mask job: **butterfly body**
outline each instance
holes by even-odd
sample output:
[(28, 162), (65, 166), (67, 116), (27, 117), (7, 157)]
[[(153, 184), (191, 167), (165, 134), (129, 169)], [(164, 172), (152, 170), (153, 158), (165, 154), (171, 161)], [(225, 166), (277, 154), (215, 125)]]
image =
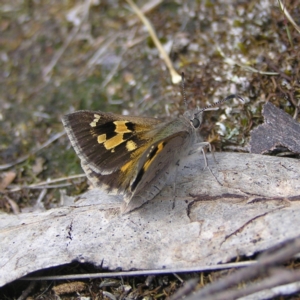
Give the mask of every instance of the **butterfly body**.
[(187, 155), (193, 144), (198, 141), (198, 129), (201, 123), (202, 112), (197, 118), (194, 111), (189, 111), (175, 119), (165, 122), (155, 118), (147, 118), (131, 116), (126, 116), (98, 111), (78, 111), (64, 116), (63, 122), (73, 147), (81, 160), (82, 166), (87, 176), (95, 186), (105, 190), (111, 194), (120, 194), (124, 196), (124, 202), (121, 208), (122, 212), (127, 212), (140, 206), (155, 197), (161, 190), (167, 181), (180, 157)]

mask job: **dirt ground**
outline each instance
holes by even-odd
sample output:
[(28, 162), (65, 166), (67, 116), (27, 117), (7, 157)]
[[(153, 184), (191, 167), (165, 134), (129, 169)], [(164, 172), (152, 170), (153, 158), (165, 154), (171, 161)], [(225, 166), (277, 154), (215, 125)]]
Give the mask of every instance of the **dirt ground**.
[[(89, 187), (85, 177), (51, 183), (51, 188), (39, 189), (36, 184), (82, 173), (79, 161), (64, 131), (61, 121), (63, 115), (80, 109), (109, 111), (140, 116), (171, 118), (183, 113), (185, 109), (180, 84), (173, 84), (167, 68), (145, 27), (126, 1), (40, 1), (2, 0), (0, 6), (0, 173), (2, 180), (0, 186), (0, 209), (8, 214), (60, 206), (61, 194), (74, 195), (80, 194)], [(216, 151), (229, 150), (231, 145), (246, 152), (250, 131), (262, 122), (261, 110), (264, 103), (270, 101), (299, 120), (300, 84), (299, 80), (300, 52), (299, 48), (300, 34), (287, 18), (276, 1), (136, 1), (154, 27), (158, 38), (168, 53), (174, 66), (178, 73), (185, 72), (185, 88), (189, 107), (203, 107), (232, 94), (239, 94), (246, 102), (242, 105), (237, 99), (224, 103), (219, 110), (205, 113), (202, 128), (203, 138), (211, 143)], [(146, 299), (165, 298), (173, 293), (183, 283), (174, 275), (156, 277), (148, 287), (143, 277), (125, 279), (125, 283), (118, 279), (115, 286), (126, 285), (131, 287), (132, 299)], [(26, 299), (57, 299), (51, 290), (53, 283), (40, 283)], [(79, 294), (94, 299), (110, 298), (99, 291), (100, 280), (86, 283), (87, 287)], [(18, 289), (8, 287), (0, 292), (1, 299), (17, 299), (28, 284), (23, 283)], [(285, 5), (290, 15), (300, 25), (300, 9), (298, 1), (287, 1)], [(202, 284), (214, 280), (215, 274), (185, 274), (184, 278), (202, 278)], [(60, 299), (81, 299), (75, 294), (60, 296)], [(108, 289), (110, 293), (120, 296), (112, 284)]]

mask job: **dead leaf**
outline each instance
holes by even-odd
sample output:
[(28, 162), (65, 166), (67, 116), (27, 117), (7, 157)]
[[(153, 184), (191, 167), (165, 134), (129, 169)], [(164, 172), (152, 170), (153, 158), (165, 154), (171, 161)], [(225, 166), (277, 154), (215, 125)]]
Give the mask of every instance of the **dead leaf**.
[(6, 189), (7, 186), (12, 183), (16, 176), (16, 173), (12, 171), (7, 171), (9, 172), (5, 172), (1, 173), (0, 188), (0, 190), (2, 190)]

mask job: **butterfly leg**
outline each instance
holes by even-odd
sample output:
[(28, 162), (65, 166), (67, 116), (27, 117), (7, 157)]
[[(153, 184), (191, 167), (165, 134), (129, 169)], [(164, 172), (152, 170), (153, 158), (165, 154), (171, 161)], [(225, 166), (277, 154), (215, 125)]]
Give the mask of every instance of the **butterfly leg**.
[(173, 188), (173, 200), (172, 209), (176, 208), (175, 207), (176, 195), (176, 184), (178, 172), (178, 169), (180, 161), (177, 161), (176, 165), (175, 163), (174, 177), (173, 186), (172, 184)]
[(215, 158), (214, 154), (212, 150), (211, 144), (208, 142), (202, 142), (197, 144), (198, 148), (191, 152), (193, 153), (198, 152), (200, 149), (201, 151), (204, 159), (205, 165), (204, 169), (208, 168), (209, 171), (219, 184), (222, 186), (222, 184), (213, 173), (208, 164), (206, 154), (204, 148), (207, 147), (212, 154), (214, 160), (217, 165), (217, 160)]
[[(206, 146), (213, 155), (213, 153), (212, 148), (210, 143), (208, 142), (200, 142), (202, 143), (197, 143), (197, 148), (192, 150), (192, 151), (189, 152), (189, 156), (190, 155), (194, 153), (199, 152), (201, 149), (201, 151), (203, 154), (203, 156), (205, 164), (205, 168), (209, 167), (208, 166), (208, 164), (206, 154), (204, 150), (205, 147), (206, 149)], [(216, 161), (214, 155), (213, 156), (215, 161)]]

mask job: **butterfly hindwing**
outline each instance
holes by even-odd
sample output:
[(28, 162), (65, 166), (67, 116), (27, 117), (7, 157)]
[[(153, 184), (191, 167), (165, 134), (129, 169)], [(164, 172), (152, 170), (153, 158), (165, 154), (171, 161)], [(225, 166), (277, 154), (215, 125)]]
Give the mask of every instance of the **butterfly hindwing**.
[(190, 141), (188, 132), (185, 131), (179, 132), (162, 140), (151, 146), (141, 159), (142, 163), (136, 176), (131, 183), (130, 187), (125, 194), (124, 203), (121, 208), (122, 212), (130, 211), (152, 199), (159, 193), (168, 181), (181, 156), (188, 145)]

